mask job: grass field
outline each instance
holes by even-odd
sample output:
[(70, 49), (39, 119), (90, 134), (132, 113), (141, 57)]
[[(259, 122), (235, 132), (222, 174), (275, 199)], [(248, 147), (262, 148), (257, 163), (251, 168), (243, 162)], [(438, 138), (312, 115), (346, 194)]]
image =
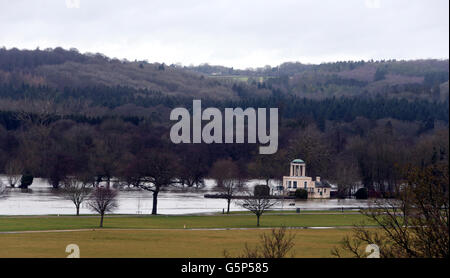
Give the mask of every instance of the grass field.
[[(222, 257), (226, 248), (232, 257), (241, 253), (245, 244), (254, 245), (259, 241), (259, 235), (270, 232), (270, 229), (256, 229), (256, 216), (239, 213), (228, 215), (170, 216), (127, 216), (121, 215), (105, 217), (104, 228), (98, 229), (99, 216), (34, 216), (0, 217), (0, 257), (66, 257), (65, 247), (72, 243), (79, 245), (81, 252), (81, 257), (177, 257), (181, 258), (198, 257)], [(295, 235), (294, 257), (330, 257), (332, 248), (338, 245), (340, 240), (346, 235), (351, 233), (350, 229), (344, 228), (362, 222), (366, 218), (359, 214), (343, 214), (319, 212), (315, 214), (293, 214), (289, 213), (281, 214), (269, 213), (261, 217), (261, 227), (335, 227), (331, 229), (295, 229), (289, 230)], [(215, 228), (251, 228), (242, 230), (194, 230), (197, 229), (213, 229)]]
[[(342, 213), (353, 214), (360, 214), (360, 210), (301, 210), (301, 214), (338, 214)], [(301, 215), (295, 211), (297, 210), (270, 210), (263, 213), (268, 214), (296, 214)], [(247, 211), (230, 211), (230, 214), (251, 214), (251, 212)], [(216, 213), (219, 214), (224, 214), (222, 213)]]
[[(256, 225), (256, 217), (253, 215), (247, 215), (236, 214), (232, 215), (194, 216), (115, 216), (105, 217), (104, 228), (151, 229), (182, 229), (186, 225), (187, 228), (254, 228)], [(99, 223), (99, 217), (93, 216), (65, 216), (31, 217), (0, 217), (0, 231), (21, 231), (44, 230), (84, 229), (97, 228)], [(359, 214), (322, 214), (283, 214), (281, 215), (269, 214), (261, 216), (261, 227), (279, 227), (283, 226), (292, 227), (312, 227), (349, 226), (360, 223), (366, 218)]]
[[(257, 230), (199, 231), (185, 230), (144, 231), (140, 230), (124, 231), (97, 230), (95, 231), (67, 232), (58, 233), (6, 234), (0, 235), (0, 257), (58, 257), (62, 258), (67, 256), (65, 249), (68, 244), (75, 243), (80, 247), (80, 257), (157, 257), (168, 258), (172, 257), (184, 258), (205, 257), (218, 258), (223, 257), (223, 252), (226, 248), (232, 257), (241, 253), (246, 242), (252, 247), (259, 241), (259, 234), (271, 232), (267, 230)], [(331, 249), (336, 246), (343, 236), (350, 233), (349, 229), (335, 229), (331, 230), (292, 230), (295, 235), (295, 247), (292, 254), (296, 257), (331, 257)]]

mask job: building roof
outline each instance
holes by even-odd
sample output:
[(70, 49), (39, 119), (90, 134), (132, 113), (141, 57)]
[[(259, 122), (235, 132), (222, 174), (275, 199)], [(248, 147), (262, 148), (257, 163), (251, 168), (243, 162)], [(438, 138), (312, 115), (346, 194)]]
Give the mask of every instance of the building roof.
[(331, 187), (328, 183), (315, 181), (315, 187), (318, 188), (331, 188)]
[(301, 159), (295, 159), (290, 163), (306, 163)]

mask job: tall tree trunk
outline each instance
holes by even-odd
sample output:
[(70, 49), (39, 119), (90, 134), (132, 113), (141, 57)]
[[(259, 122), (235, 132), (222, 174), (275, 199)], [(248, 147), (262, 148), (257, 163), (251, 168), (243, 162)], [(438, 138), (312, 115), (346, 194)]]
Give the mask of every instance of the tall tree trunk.
[(100, 228), (101, 227), (103, 227), (103, 224), (104, 214), (101, 214)]
[(80, 205), (76, 205), (76, 215), (79, 216), (79, 213)]
[(152, 215), (156, 215), (157, 213), (157, 198), (159, 191), (159, 190), (155, 191), (153, 193), (153, 200)]
[(257, 215), (257, 227), (260, 227), (260, 215)]
[(227, 201), (227, 213), (228, 215), (230, 211), (230, 207), (231, 199), (230, 197)]

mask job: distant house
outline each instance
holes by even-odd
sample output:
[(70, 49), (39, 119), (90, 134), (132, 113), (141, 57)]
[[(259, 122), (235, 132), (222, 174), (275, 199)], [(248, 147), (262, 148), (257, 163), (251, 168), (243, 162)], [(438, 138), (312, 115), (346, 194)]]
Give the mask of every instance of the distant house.
[(313, 182), (312, 177), (306, 177), (306, 164), (303, 160), (299, 159), (294, 159), (290, 164), (290, 176), (283, 176), (283, 186), (284, 190), (287, 194), (291, 194), (295, 192), (299, 188), (307, 190), (308, 194), (308, 198), (315, 199), (330, 198), (330, 194), (331, 186), (320, 181), (322, 180), (318, 176)]

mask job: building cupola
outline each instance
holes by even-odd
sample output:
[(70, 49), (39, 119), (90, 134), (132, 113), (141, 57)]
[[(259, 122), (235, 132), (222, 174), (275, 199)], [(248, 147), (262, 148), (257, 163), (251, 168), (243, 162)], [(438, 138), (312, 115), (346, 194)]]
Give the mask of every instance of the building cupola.
[(304, 161), (300, 159), (294, 159), (290, 164), (290, 176), (294, 176), (301, 177), (306, 176), (306, 165)]

